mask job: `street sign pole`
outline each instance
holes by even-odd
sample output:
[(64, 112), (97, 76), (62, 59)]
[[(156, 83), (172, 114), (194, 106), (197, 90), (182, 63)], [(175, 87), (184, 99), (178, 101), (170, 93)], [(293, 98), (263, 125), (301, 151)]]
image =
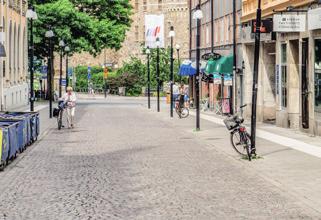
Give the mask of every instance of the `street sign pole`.
[(251, 127), (251, 154), (256, 154), (255, 150), (256, 148), (255, 144), (256, 138), (256, 118), (257, 102), (258, 82), (258, 74), (259, 64), (260, 44), (260, 37), (261, 17), (261, 0), (258, 0), (257, 17), (256, 24), (255, 43), (254, 64), (253, 78), (252, 97), (252, 106)]

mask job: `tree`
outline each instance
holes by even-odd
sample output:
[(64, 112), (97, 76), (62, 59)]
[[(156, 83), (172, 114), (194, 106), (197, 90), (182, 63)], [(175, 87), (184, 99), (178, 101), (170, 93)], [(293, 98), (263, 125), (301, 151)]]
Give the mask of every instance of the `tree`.
[[(76, 52), (86, 51), (93, 55), (97, 55), (105, 48), (119, 49), (125, 38), (125, 34), (129, 27), (131, 22), (130, 17), (132, 8), (127, 0), (115, 0), (111, 1), (95, 0), (76, 0), (72, 1), (68, 0), (37, 0), (36, 9), (39, 19), (34, 22), (35, 30), (35, 54), (40, 57), (45, 57), (47, 54), (45, 34), (50, 25), (55, 33), (55, 51), (59, 51), (58, 44), (59, 40), (63, 39), (68, 44), (71, 49), (71, 53)], [(99, 7), (96, 5), (102, 3)], [(109, 2), (115, 2), (113, 4)], [(114, 5), (118, 7), (112, 7)], [(97, 10), (94, 10), (95, 6)], [(104, 4), (103, 2), (108, 2)]]

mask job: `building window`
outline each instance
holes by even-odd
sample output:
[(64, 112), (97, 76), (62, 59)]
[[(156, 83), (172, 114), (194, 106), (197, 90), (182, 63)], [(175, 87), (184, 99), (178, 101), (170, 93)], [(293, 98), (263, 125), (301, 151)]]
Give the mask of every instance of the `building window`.
[(316, 41), (315, 39), (315, 63), (314, 67), (315, 81), (315, 111), (321, 112), (321, 39), (317, 39)]
[(280, 64), (281, 70), (281, 106), (285, 108), (287, 107), (287, 46), (284, 42), (284, 44), (281, 44), (281, 66)]

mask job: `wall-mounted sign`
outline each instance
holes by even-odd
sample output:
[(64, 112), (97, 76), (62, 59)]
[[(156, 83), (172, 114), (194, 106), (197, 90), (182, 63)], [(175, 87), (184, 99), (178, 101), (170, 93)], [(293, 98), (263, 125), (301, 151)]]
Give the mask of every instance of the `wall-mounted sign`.
[(157, 38), (159, 38), (160, 43), (159, 47), (162, 48), (164, 48), (164, 15), (145, 15), (145, 46), (151, 48), (157, 48), (156, 41)]
[(213, 77), (213, 82), (216, 86), (217, 85), (221, 84), (221, 76), (218, 74), (214, 74)]
[(224, 86), (232, 86), (233, 84), (232, 85), (233, 80), (232, 82), (232, 76), (228, 74), (225, 74), (224, 77)]
[(321, 29), (321, 8), (316, 8), (318, 9), (313, 9), (308, 11), (308, 29), (311, 30)]
[(203, 55), (202, 54), (202, 59), (207, 60), (212, 59), (216, 60), (222, 57), (221, 56), (221, 55), (217, 53), (207, 53)]
[(292, 14), (275, 14), (273, 17), (273, 31), (276, 32), (302, 32), (306, 31), (306, 15), (304, 14), (290, 13)]
[[(260, 30), (261, 33), (271, 33), (273, 30), (273, 23), (272, 19), (265, 19), (261, 21), (261, 25)], [(252, 33), (254, 33), (256, 32), (256, 20), (253, 20), (251, 21)]]

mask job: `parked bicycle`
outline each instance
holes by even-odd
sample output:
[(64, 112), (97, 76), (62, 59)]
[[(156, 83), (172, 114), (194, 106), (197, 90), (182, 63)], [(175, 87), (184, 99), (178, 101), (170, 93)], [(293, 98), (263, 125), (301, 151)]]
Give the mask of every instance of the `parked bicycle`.
[(65, 104), (63, 100), (59, 100), (58, 103), (58, 107), (54, 109), (53, 114), (53, 116), (57, 118), (58, 131), (59, 130), (63, 127), (62, 121), (63, 115), (63, 113), (65, 108)]
[[(224, 123), (226, 127), (230, 132), (230, 140), (232, 145), (236, 152), (243, 156), (247, 156), (250, 162), (252, 158), (252, 152), (256, 152), (252, 149), (251, 142), (251, 138), (250, 134), (246, 131), (246, 127), (243, 125), (244, 119), (236, 113), (236, 114), (228, 116), (225, 120), (224, 118)], [(247, 106), (245, 105), (244, 105), (239, 108), (241, 109)]]
[(185, 106), (184, 99), (182, 100), (180, 99), (180, 95), (175, 101), (175, 110), (179, 117), (180, 118), (185, 118), (189, 116), (189, 109)]

